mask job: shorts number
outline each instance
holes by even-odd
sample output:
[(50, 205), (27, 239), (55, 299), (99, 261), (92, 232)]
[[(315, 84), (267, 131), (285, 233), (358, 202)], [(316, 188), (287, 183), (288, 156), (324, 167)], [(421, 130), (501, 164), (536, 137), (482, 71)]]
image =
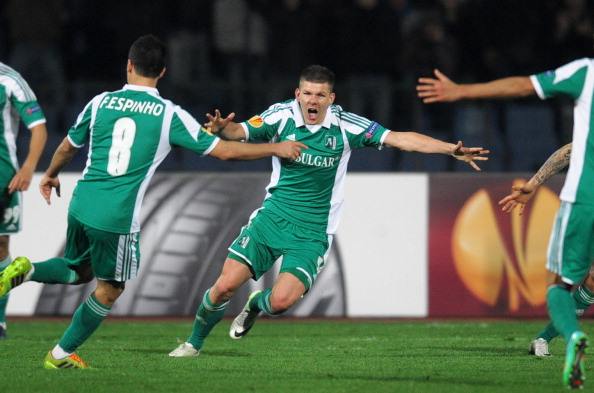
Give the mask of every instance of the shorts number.
[(109, 152), (107, 171), (111, 176), (119, 176), (123, 175), (127, 172), (130, 160), (131, 150), (134, 141), (136, 130), (136, 123), (130, 118), (124, 117), (117, 120), (114, 125), (112, 135), (112, 145)]
[(5, 209), (4, 214), (4, 219), (3, 224), (5, 225), (9, 225), (11, 224), (15, 225), (18, 223), (20, 216), (20, 207), (18, 206), (11, 207), (9, 207)]

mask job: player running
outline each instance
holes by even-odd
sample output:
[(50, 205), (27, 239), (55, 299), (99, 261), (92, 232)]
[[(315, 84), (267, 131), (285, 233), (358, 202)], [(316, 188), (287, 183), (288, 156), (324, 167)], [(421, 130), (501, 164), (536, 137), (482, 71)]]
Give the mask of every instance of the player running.
[(510, 77), (485, 83), (467, 84), (457, 84), (436, 69), (434, 78), (419, 78), (418, 95), (425, 103), (448, 102), (466, 99), (505, 98), (538, 95), (542, 100), (564, 94), (574, 100), (574, 118), (573, 141), (568, 173), (560, 195), (561, 203), (550, 239), (548, 252), (549, 288), (547, 294), (548, 311), (555, 329), (545, 328), (532, 344), (536, 356), (548, 355), (548, 346), (543, 342), (552, 339), (557, 331), (563, 335), (567, 343), (563, 382), (567, 387), (576, 388), (582, 387), (585, 379), (583, 359), (589, 339), (580, 328), (576, 313), (594, 303), (593, 276), (586, 280), (594, 255), (594, 145), (589, 141), (593, 128), (591, 116), (594, 87), (594, 59), (585, 58), (576, 60), (557, 69), (530, 76)]
[(262, 207), (253, 213), (249, 221), (229, 248), (229, 253), (220, 275), (212, 287), (206, 291), (197, 312), (192, 332), (188, 339), (169, 354), (173, 357), (197, 356), (209, 332), (221, 319), (229, 300), (240, 286), (250, 279), (258, 280), (282, 256), (280, 272), (273, 287), (251, 293), (243, 310), (233, 321), (229, 334), (234, 339), (240, 339), (248, 333), (260, 314), (279, 315), (288, 309), (309, 291), (325, 264), (337, 228), (342, 207), (345, 175), (351, 150), (366, 147), (380, 148), (385, 145), (407, 151), (448, 154), (479, 170), (475, 160), (487, 160), (488, 151), (480, 147), (466, 148), (459, 142), (455, 144), (447, 143), (416, 132), (397, 132), (388, 130), (378, 123), (345, 111), (334, 103), (334, 73), (325, 67), (313, 65), (302, 70), (294, 99), (273, 105), (261, 114), (241, 123), (233, 123), (234, 113), (223, 119), (217, 110), (207, 125), (224, 139), (259, 141), (301, 141), (308, 147), (296, 161), (290, 161), (273, 158), (273, 170)]
[(139, 220), (142, 200), (153, 173), (174, 146), (184, 147), (200, 155), (208, 155), (221, 159), (256, 159), (276, 155), (288, 162), (299, 158), (303, 144), (295, 141), (256, 145), (224, 141), (206, 132), (194, 118), (180, 107), (160, 97), (156, 85), (165, 72), (165, 48), (161, 41), (152, 35), (139, 37), (132, 45), (126, 67), (128, 83), (121, 90), (99, 94), (87, 104), (57, 150), (40, 183), (40, 190), (49, 205), (52, 187), (60, 196), (60, 185), (58, 174), (84, 144), (89, 144), (88, 160), (81, 180), (77, 183), (69, 208), (65, 257), (32, 264), (24, 257), (16, 258), (0, 276), (0, 296), (25, 280), (49, 283), (79, 284), (97, 278), (96, 290), (75, 310), (71, 323), (56, 346), (45, 356), (44, 367), (48, 369), (87, 368), (87, 364), (75, 353), (76, 349), (87, 340), (100, 325), (124, 289), (126, 281), (136, 278), (140, 260), (140, 225)]

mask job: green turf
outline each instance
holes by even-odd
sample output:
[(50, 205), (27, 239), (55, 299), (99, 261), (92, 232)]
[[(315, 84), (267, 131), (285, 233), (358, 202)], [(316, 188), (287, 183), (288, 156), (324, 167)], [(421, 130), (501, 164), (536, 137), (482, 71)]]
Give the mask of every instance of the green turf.
[[(191, 322), (107, 321), (78, 352), (94, 369), (45, 371), (41, 366), (44, 355), (55, 343), (66, 326), (68, 321), (11, 321), (9, 327), (10, 338), (0, 342), (0, 392), (205, 392), (259, 392), (373, 392), (523, 392), (560, 392), (564, 341), (558, 338), (550, 348), (555, 356), (543, 359), (527, 356), (527, 347), (532, 335), (542, 327), (543, 321), (415, 321), (411, 322), (389, 321), (302, 321), (277, 319), (259, 321), (247, 338), (236, 341), (228, 338), (227, 331), (230, 321), (223, 321), (213, 332), (200, 356), (196, 358), (168, 358), (167, 353), (189, 334)], [(590, 363), (586, 365), (587, 373), (593, 380), (586, 382), (586, 390), (594, 389), (594, 372)], [(594, 321), (583, 322), (584, 330), (594, 337)]]

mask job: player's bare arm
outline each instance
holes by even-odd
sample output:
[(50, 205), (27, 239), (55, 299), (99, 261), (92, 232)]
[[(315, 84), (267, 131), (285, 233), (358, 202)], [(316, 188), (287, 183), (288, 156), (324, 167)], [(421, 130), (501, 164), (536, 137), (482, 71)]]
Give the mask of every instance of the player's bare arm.
[(230, 141), (221, 140), (210, 153), (209, 155), (222, 160), (254, 160), (274, 156), (285, 159), (294, 160), (300, 156), (302, 150), (308, 147), (302, 143), (294, 141), (286, 141), (278, 143), (268, 143), (252, 144)]
[(418, 97), (422, 98), (424, 103), (450, 102), (467, 99), (481, 99), (504, 98), (523, 97), (536, 94), (536, 92), (529, 77), (520, 76), (504, 78), (484, 83), (464, 84), (457, 84), (437, 69), (434, 70), (435, 78), (425, 77), (419, 78), (417, 87), (416, 88)]
[(56, 195), (60, 198), (60, 183), (58, 177), (58, 175), (63, 168), (69, 163), (78, 151), (78, 148), (71, 144), (67, 137), (62, 142), (55, 151), (49, 166), (41, 179), (39, 187), (42, 195), (48, 204), (51, 204), (51, 192), (52, 188), (56, 188)]
[(7, 187), (10, 194), (16, 191), (25, 191), (29, 188), (33, 175), (43, 151), (47, 138), (47, 131), (45, 123), (39, 124), (31, 128), (31, 139), (29, 144), (29, 148), (27, 156), (20, 169), (15, 175)]
[(207, 113), (206, 116), (208, 121), (204, 125), (207, 131), (217, 135), (223, 139), (228, 140), (237, 141), (246, 139), (245, 131), (241, 125), (232, 121), (236, 114), (233, 112), (223, 118), (219, 110), (217, 108), (214, 115)]
[(519, 207), (519, 214), (522, 214), (526, 204), (534, 195), (539, 186), (543, 184), (554, 175), (560, 172), (568, 166), (570, 161), (572, 148), (572, 142), (562, 147), (553, 153), (530, 180), (526, 183), (522, 185), (516, 185), (512, 187), (512, 192), (508, 195), (499, 201), (499, 205), (502, 206), (502, 211), (509, 213), (517, 206)]
[(487, 155), (491, 152), (481, 147), (464, 147), (461, 141), (456, 144), (448, 143), (417, 132), (402, 132), (390, 131), (384, 142), (387, 145), (405, 151), (425, 153), (437, 153), (450, 155), (459, 160), (466, 162), (475, 170), (480, 171), (480, 168), (475, 161), (484, 161), (488, 160)]

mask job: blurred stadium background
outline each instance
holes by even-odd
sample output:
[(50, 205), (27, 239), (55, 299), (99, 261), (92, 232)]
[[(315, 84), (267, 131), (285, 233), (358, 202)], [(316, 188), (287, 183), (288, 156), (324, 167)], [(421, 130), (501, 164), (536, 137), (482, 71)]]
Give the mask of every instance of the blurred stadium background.
[[(98, 92), (121, 87), (124, 77), (124, 64), (130, 43), (140, 34), (153, 32), (169, 43), (170, 55), (167, 76), (160, 85), (162, 95), (189, 109), (200, 120), (214, 108), (237, 112), (240, 120), (266, 109), (269, 104), (292, 97), (298, 73), (306, 64), (320, 63), (337, 72), (337, 102), (350, 111), (363, 114), (393, 129), (418, 129), (440, 138), (488, 146), (494, 151), (485, 169), (493, 171), (533, 171), (556, 147), (570, 139), (572, 119), (571, 103), (560, 101), (542, 103), (535, 99), (512, 101), (423, 106), (414, 94), (415, 79), (438, 68), (457, 81), (479, 81), (515, 74), (527, 74), (554, 68), (572, 59), (590, 56), (593, 50), (593, 2), (589, 0), (233, 0), (202, 1), (186, 0), (152, 0), (141, 3), (112, 0), (5, 0), (0, 3), (0, 58), (21, 72), (34, 89), (48, 117), (51, 139), (42, 167), (84, 104)], [(415, 171), (434, 172), (467, 170), (446, 159), (405, 154), (391, 150), (377, 154), (356, 154), (351, 161), (351, 171)], [(161, 167), (170, 170), (268, 170), (269, 163), (263, 161), (238, 165), (194, 158), (177, 151)], [(84, 162), (82, 153), (71, 170), (81, 169)]]

